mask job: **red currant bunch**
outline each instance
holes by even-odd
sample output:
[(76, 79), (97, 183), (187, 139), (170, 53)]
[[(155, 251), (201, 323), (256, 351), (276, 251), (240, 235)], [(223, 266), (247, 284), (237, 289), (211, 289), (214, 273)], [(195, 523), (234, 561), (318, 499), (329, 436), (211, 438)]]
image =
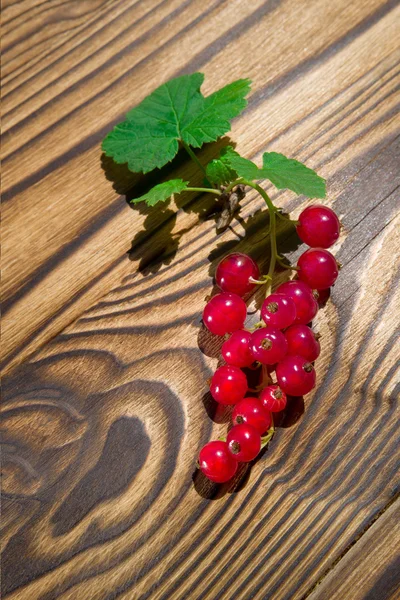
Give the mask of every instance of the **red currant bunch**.
[[(298, 258), (297, 277), (279, 286), (274, 293), (268, 293), (261, 307), (261, 320), (252, 331), (245, 328), (247, 311), (243, 296), (247, 296), (257, 285), (272, 282), (271, 266), (267, 276), (260, 276), (259, 268), (250, 257), (240, 253), (229, 254), (218, 264), (215, 280), (222, 292), (211, 298), (204, 309), (203, 323), (213, 334), (227, 337), (220, 352), (225, 363), (216, 370), (210, 381), (210, 393), (217, 402), (224, 405), (233, 405), (232, 425), (225, 440), (213, 441), (205, 445), (199, 454), (199, 466), (204, 475), (214, 482), (222, 483), (234, 478), (239, 464), (253, 461), (274, 434), (273, 414), (284, 411), (291, 396), (303, 396), (315, 388), (316, 378), (314, 363), (320, 353), (320, 344), (310, 325), (318, 310), (318, 289), (322, 294), (335, 283), (338, 273), (338, 264), (328, 249), (338, 240), (340, 229), (339, 221), (332, 209), (319, 205), (307, 207), (301, 214), (297, 223), (297, 231), (300, 238), (311, 247)], [(246, 375), (242, 368), (262, 369), (262, 383), (255, 391), (259, 397), (247, 396), (249, 389)]]

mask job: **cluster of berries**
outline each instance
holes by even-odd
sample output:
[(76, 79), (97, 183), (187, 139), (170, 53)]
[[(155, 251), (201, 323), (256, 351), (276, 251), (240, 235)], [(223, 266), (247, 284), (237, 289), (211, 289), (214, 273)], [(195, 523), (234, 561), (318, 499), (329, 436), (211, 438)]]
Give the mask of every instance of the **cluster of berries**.
[[(338, 264), (333, 256), (327, 249), (335, 243), (339, 236), (340, 224), (336, 214), (329, 208), (319, 205), (313, 205), (302, 211), (297, 224), (297, 232), (301, 240), (311, 247), (298, 258), (297, 278), (282, 284), (264, 300), (261, 309), (262, 325), (251, 332), (243, 328), (248, 311), (243, 296), (247, 296), (260, 281), (260, 273), (257, 265), (249, 256), (238, 253), (227, 256), (218, 264), (215, 281), (222, 292), (211, 298), (204, 309), (203, 318), (204, 325), (214, 334), (220, 336), (232, 335), (222, 344), (222, 356), (226, 364), (218, 368), (211, 379), (210, 392), (216, 401), (224, 405), (235, 405), (232, 416), (233, 426), (228, 433), (226, 440), (211, 441), (202, 448), (199, 457), (199, 468), (210, 480), (220, 483), (228, 481), (235, 475), (239, 462), (249, 462), (259, 454), (263, 440), (262, 435), (273, 430), (273, 413), (282, 411), (286, 406), (288, 396), (302, 396), (314, 389), (316, 378), (313, 363), (320, 354), (320, 343), (309, 325), (317, 312), (319, 291), (325, 291), (334, 284), (338, 275)], [(255, 363), (262, 364), (270, 376), (275, 371), (276, 383), (262, 389), (259, 398), (245, 396), (248, 392), (248, 381), (243, 369)]]

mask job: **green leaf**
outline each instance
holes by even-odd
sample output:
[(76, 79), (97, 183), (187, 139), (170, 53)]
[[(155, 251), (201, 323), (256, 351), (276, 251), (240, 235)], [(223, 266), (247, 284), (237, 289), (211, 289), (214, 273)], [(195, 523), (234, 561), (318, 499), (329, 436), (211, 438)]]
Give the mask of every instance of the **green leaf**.
[(219, 158), (214, 160), (210, 161), (206, 167), (206, 172), (207, 178), (212, 184), (221, 185), (226, 185), (233, 181), (238, 177), (236, 171), (230, 167), (229, 163), (226, 159), (226, 154), (227, 148), (233, 149), (229, 146), (221, 151)]
[(135, 204), (140, 202), (145, 201), (148, 206), (153, 206), (159, 202), (165, 201), (169, 198), (174, 194), (178, 194), (185, 190), (188, 186), (188, 182), (186, 182), (181, 179), (174, 179), (162, 183), (155, 186), (151, 189), (145, 194), (130, 201)]
[(236, 178), (236, 172), (233, 170), (220, 159), (214, 159), (207, 164), (206, 171), (207, 179), (211, 184), (220, 186), (221, 185), (227, 185)]
[(243, 157), (234, 150), (231, 146), (227, 146), (221, 153), (221, 157), (232, 169), (236, 171), (238, 177), (242, 177), (250, 180), (263, 178), (260, 173), (260, 169), (251, 161)]
[(147, 173), (155, 168), (160, 168), (173, 159), (179, 148), (179, 141), (194, 147), (200, 147), (206, 142), (214, 141), (230, 130), (230, 120), (239, 114), (246, 105), (245, 97), (250, 89), (250, 80), (237, 80), (207, 97), (201, 94), (200, 89), (205, 76), (199, 72), (173, 79), (158, 88), (127, 114), (126, 119), (114, 127), (103, 141), (102, 148), (106, 155), (111, 157), (118, 163), (127, 163), (130, 171)]
[(326, 195), (326, 184), (324, 179), (317, 175), (317, 173), (303, 164), (296, 160), (290, 159), (279, 153), (272, 152), (263, 154), (263, 168), (259, 170), (263, 177), (268, 179), (279, 189), (287, 188), (298, 194), (304, 195), (310, 198), (324, 198)]
[[(245, 97), (250, 92), (250, 80), (246, 79), (235, 81), (207, 97), (203, 97), (203, 102), (196, 106), (189, 116), (189, 122), (183, 124), (182, 131), (182, 140), (193, 147), (200, 147), (206, 142), (211, 142), (216, 140), (230, 130), (230, 120), (240, 114), (247, 104)], [(197, 111), (197, 115), (193, 114)]]

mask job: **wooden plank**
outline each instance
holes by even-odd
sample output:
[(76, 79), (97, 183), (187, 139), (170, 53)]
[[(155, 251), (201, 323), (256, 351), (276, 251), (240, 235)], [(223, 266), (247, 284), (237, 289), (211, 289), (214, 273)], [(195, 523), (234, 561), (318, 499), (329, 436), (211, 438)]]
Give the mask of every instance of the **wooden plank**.
[[(4, 251), (6, 312), (3, 339), (8, 370), (22, 361), (3, 381), (2, 593), (9, 600), (204, 599), (301, 599), (320, 592), (330, 581), (329, 569), (360, 577), (379, 559), (379, 549), (368, 559), (360, 546), (352, 561), (349, 547), (398, 494), (398, 327), (400, 312), (396, 295), (400, 250), (397, 102), (398, 60), (395, 31), (399, 13), (395, 3), (370, 0), (362, 3), (294, 2), (168, 2), (66, 3), (25, 0), (4, 5), (13, 47), (8, 57), (5, 152), (6, 188)], [(306, 399), (304, 415), (296, 405), (266, 453), (234, 486), (220, 489), (205, 484), (194, 472), (197, 453), (206, 440), (226, 432), (226, 421), (209, 406), (206, 381), (217, 363), (216, 349), (199, 326), (202, 307), (212, 285), (210, 276), (220, 256), (232, 249), (251, 253), (265, 270), (269, 262), (264, 203), (250, 192), (243, 203), (242, 218), (220, 237), (215, 234), (211, 199), (186, 197), (152, 216), (129, 212), (123, 198), (115, 197), (99, 163), (99, 144), (104, 131), (132, 104), (170, 75), (198, 68), (206, 71), (208, 91), (242, 74), (256, 82), (248, 110), (234, 125), (233, 136), (242, 152), (258, 161), (262, 152), (273, 148), (304, 160), (329, 179), (329, 203), (339, 213), (345, 229), (334, 251), (344, 266), (330, 302), (317, 316), (316, 325), (322, 335), (322, 354), (318, 361), (318, 388)], [(381, 578), (365, 577), (371, 600), (392, 593), (392, 570)], [(279, 244), (293, 260), (302, 250), (291, 231), (279, 229)], [(297, 215), (306, 202), (271, 190), (274, 201)], [(51, 32), (51, 19), (60, 38), (49, 53), (45, 38)], [(178, 161), (171, 171), (185, 177), (193, 172), (187, 163)], [(379, 548), (384, 545), (390, 512), (383, 516)], [(50, 18), (41, 35), (25, 35), (38, 28), (45, 14)], [(395, 555), (388, 545), (384, 553), (387, 566)], [(125, 254), (134, 235), (132, 262)]]
[[(345, 231), (335, 250), (344, 267), (330, 302), (315, 321), (321, 333), (323, 351), (318, 363), (319, 387), (307, 400), (305, 413), (295, 426), (280, 430), (268, 453), (252, 468), (241, 489), (229, 493), (205, 488), (192, 480), (196, 456), (202, 444), (226, 430), (226, 423), (211, 423), (202, 401), (207, 379), (218, 361), (199, 352), (199, 323), (204, 296), (212, 289), (207, 266), (219, 258), (209, 252), (215, 239), (212, 221), (183, 233), (176, 258), (153, 275), (130, 277), (4, 381), (5, 441), (11, 450), (5, 453), (6, 476), (3, 490), (12, 497), (40, 501), (24, 510), (14, 507), (3, 557), (3, 590), (6, 598), (22, 600), (26, 598), (232, 598), (301, 598), (395, 494), (399, 453), (396, 393), (398, 348), (393, 332), (400, 321), (396, 296), (399, 244), (398, 192), (389, 163), (399, 142), (393, 142), (371, 159), (332, 205), (342, 214)], [(219, 238), (219, 253), (230, 247), (251, 252), (265, 268), (268, 261), (264, 213), (252, 214), (261, 203), (252, 198), (244, 209), (245, 228), (238, 224)], [(297, 243), (282, 230), (279, 241), (295, 256)], [(365, 188), (375, 191), (365, 201)]]
[(307, 598), (311, 600), (323, 600), (327, 598), (334, 600), (344, 598), (350, 594), (353, 600), (394, 600), (399, 597), (400, 583), (400, 568), (398, 552), (400, 545), (400, 499), (390, 506), (345, 555)]
[[(298, 26), (300, 6), (283, 3), (276, 7), (240, 3), (239, 13), (235, 5), (220, 3), (217, 8), (220, 39), (209, 44), (216, 36), (202, 24), (194, 44), (192, 27), (173, 43), (173, 53), (185, 39), (189, 61), (184, 69), (205, 68), (209, 89), (214, 89), (237, 74), (226, 70), (223, 57), (248, 58), (248, 73), (256, 82), (248, 111), (235, 124), (233, 135), (245, 153), (256, 157), (264, 150), (274, 148), (307, 160), (311, 166), (318, 166), (329, 181), (331, 195), (338, 193), (363, 163), (363, 156), (372, 148), (390, 141), (395, 134), (397, 63), (395, 39), (396, 11), (390, 3), (380, 6), (364, 2), (354, 13), (332, 8), (335, 14), (326, 13), (326, 18), (337, 19), (337, 27), (328, 31), (318, 25), (322, 18), (317, 15), (309, 33), (313, 44), (303, 57), (286, 43), (287, 38), (300, 45), (303, 39)], [(142, 214), (134, 219), (123, 199), (115, 198), (99, 162), (99, 142), (105, 130), (98, 132), (99, 123), (91, 118), (91, 107), (105, 119), (116, 118), (138, 99), (151, 90), (162, 72), (164, 78), (177, 72), (172, 58), (162, 54), (152, 57), (155, 67), (150, 79), (146, 64), (138, 68), (142, 75), (135, 91), (119, 88), (130, 83), (129, 77), (105, 92), (113, 106), (109, 111), (96, 105), (102, 100), (96, 96), (53, 128), (48, 127), (49, 120), (60, 118), (59, 106), (54, 104), (51, 95), (44, 99), (43, 115), (27, 116), (29, 124), (39, 123), (44, 136), (55, 135), (57, 149), (42, 138), (29, 142), (29, 128), (21, 125), (22, 152), (28, 152), (28, 145), (37, 159), (44, 162), (35, 185), (29, 187), (19, 150), (12, 161), (4, 164), (22, 190), (4, 205), (3, 284), (5, 311), (3, 326), (3, 353), (5, 370), (17, 364), (68, 324), (134, 268), (126, 254), (133, 236), (145, 225), (149, 240), (154, 232), (159, 240), (155, 248), (163, 248), (162, 233), (172, 228), (175, 233), (199, 223), (199, 211), (211, 211), (211, 200), (201, 198), (204, 208), (174, 216), (169, 208), (153, 220)], [(264, 68), (253, 44), (267, 25), (271, 29), (273, 53), (267, 55), (274, 65), (274, 71)], [(145, 264), (154, 258), (154, 244), (135, 235), (136, 254)], [(82, 144), (59, 156), (61, 145), (70, 143), (70, 138), (62, 133), (63, 122), (80, 134)], [(156, 11), (137, 26), (147, 28), (158, 19)], [(134, 50), (139, 56), (148, 51), (147, 43), (157, 44), (158, 37)], [(192, 167), (185, 165), (178, 168), (180, 176), (193, 175)], [(285, 26), (285, 44), (278, 36), (278, 23)], [(104, 86), (104, 74), (93, 71), (95, 81)], [(68, 110), (72, 103), (68, 90), (63, 102)], [(14, 136), (8, 131), (4, 138), (13, 143)], [(355, 138), (357, 142), (358, 160), (353, 154)], [(123, 73), (130, 68), (119, 65)], [(82, 113), (85, 124), (78, 122)], [(354, 171), (345, 170), (352, 163)], [(358, 55), (357, 64), (350, 59)], [(49, 85), (46, 94), (53, 94)], [(81, 100), (84, 93), (79, 86)]]

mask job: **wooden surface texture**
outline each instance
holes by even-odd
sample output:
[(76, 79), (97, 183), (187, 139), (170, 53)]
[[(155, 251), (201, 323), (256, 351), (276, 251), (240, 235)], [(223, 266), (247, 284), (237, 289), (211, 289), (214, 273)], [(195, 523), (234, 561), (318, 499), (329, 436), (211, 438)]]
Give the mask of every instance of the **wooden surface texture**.
[[(2, 75), (2, 356), (3, 384), (2, 421), (2, 597), (11, 600), (255, 599), (270, 600), (393, 600), (400, 597), (399, 533), (399, 297), (400, 235), (399, 46), (400, 8), (396, 1), (262, 0), (3, 0), (2, 10), (3, 40)], [(277, 151), (306, 162), (328, 180), (328, 203), (340, 216), (344, 230), (333, 250), (343, 267), (329, 301), (314, 322), (322, 336), (317, 389), (289, 410), (267, 452), (231, 486), (209, 486), (196, 474), (195, 463), (201, 445), (226, 431), (228, 415), (214, 410), (205, 383), (218, 363), (218, 349), (201, 328), (201, 314), (219, 258), (233, 249), (250, 253), (265, 271), (268, 266), (267, 216), (259, 196), (248, 191), (239, 217), (224, 234), (216, 235), (213, 198), (189, 193), (152, 211), (126, 203), (147, 184), (171, 175), (201, 181), (190, 161), (182, 154), (166, 169), (143, 180), (101, 156), (100, 143), (105, 134), (132, 107), (168, 78), (198, 70), (204, 72), (206, 94), (241, 76), (254, 80), (247, 110), (234, 122), (230, 136), (241, 153), (259, 162), (263, 151)], [(266, 186), (274, 201), (296, 217), (308, 201)], [(280, 224), (278, 244), (292, 261), (303, 251), (294, 232)], [(219, 150), (209, 144), (198, 155), (206, 161)]]

